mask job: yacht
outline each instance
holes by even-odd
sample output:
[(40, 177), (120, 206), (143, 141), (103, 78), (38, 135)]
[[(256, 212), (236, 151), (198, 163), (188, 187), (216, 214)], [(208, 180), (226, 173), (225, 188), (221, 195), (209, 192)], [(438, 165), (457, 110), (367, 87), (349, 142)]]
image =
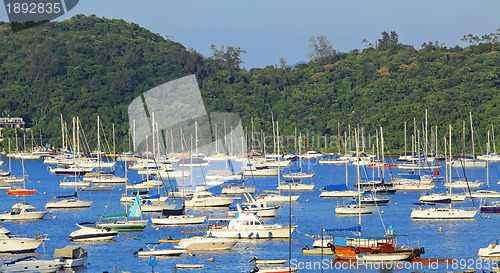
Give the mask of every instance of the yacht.
[(230, 238), (219, 238), (207, 235), (203, 236), (196, 236), (188, 238), (181, 239), (178, 245), (174, 246), (175, 248), (188, 250), (189, 251), (215, 251), (228, 250), (232, 248), (237, 242), (237, 240)]
[(20, 253), (26, 253), (35, 251), (42, 242), (47, 239), (47, 235), (38, 235), (33, 238), (29, 238), (26, 236), (15, 236), (11, 235), (9, 230), (4, 227), (0, 223), (0, 253), (11, 253), (15, 254)]
[(76, 191), (73, 195), (63, 196), (55, 196), (52, 201), (47, 203), (45, 206), (46, 209), (51, 208), (83, 208), (90, 207), (93, 202), (91, 201), (79, 200), (77, 197), (77, 193)]
[(244, 212), (238, 204), (237, 206), (238, 212), (238, 216), (230, 221), (228, 225), (210, 225), (207, 230), (207, 233), (216, 237), (229, 238), (235, 238), (242, 239), (240, 238), (256, 239), (289, 238), (297, 226), (283, 226), (279, 224), (270, 225), (266, 224), (256, 215), (250, 212)]
[(118, 235), (118, 232), (110, 229), (111, 228), (100, 228), (95, 226), (94, 223), (85, 222), (76, 224), (80, 229), (72, 232), (69, 236), (69, 239), (73, 241), (92, 241), (111, 240)]
[(211, 192), (207, 191), (202, 191), (198, 192), (194, 192), (193, 197), (192, 199), (188, 200), (185, 201), (186, 208), (187, 207), (221, 207), (228, 206), (235, 200), (240, 198), (236, 197), (214, 196)]
[(8, 273), (13, 272), (35, 272), (39, 273), (46, 272), (55, 272), (59, 270), (63, 267), (64, 263), (61, 259), (45, 260), (40, 260), (32, 256), (27, 256), (29, 257), (25, 257), (11, 261), (3, 263), (3, 264), (0, 268), (0, 272)]
[(0, 220), (12, 220), (10, 221), (19, 220), (39, 220), (43, 218), (48, 212), (49, 211), (36, 211), (34, 206), (30, 205), (26, 203), (17, 203), (12, 206), (12, 209), (10, 213), (0, 214)]

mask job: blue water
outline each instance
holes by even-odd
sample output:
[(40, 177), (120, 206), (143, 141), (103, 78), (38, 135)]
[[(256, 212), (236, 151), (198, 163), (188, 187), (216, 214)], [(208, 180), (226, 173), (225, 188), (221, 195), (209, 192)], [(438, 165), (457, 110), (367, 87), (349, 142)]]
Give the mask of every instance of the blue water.
[[(498, 227), (500, 215), (490, 214), (476, 216), (475, 220), (459, 221), (411, 221), (410, 216), (413, 202), (417, 202), (423, 192), (398, 192), (394, 195), (389, 195), (391, 200), (388, 206), (379, 207), (383, 214), (362, 216), (362, 230), (364, 235), (384, 235), (382, 220), (386, 228), (392, 224), (395, 234), (405, 234), (412, 247), (421, 246), (425, 248), (424, 258), (447, 258), (460, 259), (455, 271), (472, 266), (480, 268), (477, 258), (478, 248), (486, 246), (500, 236)], [(292, 224), (298, 224), (297, 231), (292, 234), (291, 249), (292, 264), (302, 267), (315, 269), (303, 269), (298, 272), (320, 272), (321, 256), (304, 256), (300, 250), (304, 245), (312, 246), (313, 240), (307, 235), (319, 235), (321, 227), (330, 228), (342, 228), (355, 226), (357, 217), (336, 215), (334, 211), (337, 203), (350, 200), (319, 198), (320, 190), (325, 184), (340, 184), (345, 182), (345, 166), (321, 165), (311, 159), (309, 166), (315, 173), (314, 179), (304, 180), (315, 184), (317, 188), (310, 192), (302, 192), (298, 202), (292, 203)], [(125, 212), (125, 206), (118, 201), (125, 190), (123, 186), (116, 186), (112, 192), (80, 192), (79, 197), (86, 200), (93, 200), (95, 204), (91, 208), (54, 210), (42, 220), (29, 222), (5, 222), (4, 226), (14, 234), (48, 234), (50, 239), (33, 254), (42, 259), (51, 259), (54, 250), (73, 243), (67, 238), (71, 232), (78, 229), (74, 224), (80, 222), (94, 222), (102, 215)], [(145, 248), (145, 244), (154, 242), (168, 237), (181, 238), (184, 230), (204, 229), (204, 225), (184, 227), (160, 227), (152, 226), (151, 221), (143, 232), (130, 232), (122, 233), (112, 241), (96, 243), (75, 243), (84, 247), (90, 253), (85, 267), (72, 269), (76, 272), (112, 272), (114, 266), (118, 266), (119, 272), (151, 272), (148, 258), (139, 258), (132, 254), (140, 248)], [(206, 264), (203, 270), (183, 270), (189, 272), (248, 272), (253, 268), (253, 264), (248, 262), (254, 256), (263, 259), (287, 259), (289, 255), (289, 240), (263, 240), (240, 240), (232, 250), (223, 252), (197, 252), (192, 256), (185, 254), (179, 257), (157, 257), (158, 265), (153, 269), (157, 272), (172, 272), (176, 263), (193, 264)], [(40, 160), (25, 162), (25, 169), (30, 179), (25, 188), (34, 188), (38, 191), (34, 196), (25, 197), (25, 201), (31, 203), (39, 210), (43, 210), (46, 203), (55, 195), (71, 194), (75, 190), (68, 188), (60, 188), (58, 184), (62, 178), (49, 173), (47, 166)], [(275, 190), (278, 178), (247, 178), (250, 184), (256, 184), (259, 192), (263, 190)], [(9, 211), (14, 203), (23, 200), (7, 195), (5, 191), (0, 191), (0, 211)], [(196, 168), (193, 178), (195, 184), (201, 183), (202, 175), (210, 169), (224, 169), (224, 163), (215, 162), (208, 168)], [(275, 219), (266, 219), (268, 223), (288, 224), (289, 206), (286, 202)], [(494, 190), (500, 190), (498, 169), (500, 164), (490, 164), (490, 184)], [(467, 180), (486, 180), (486, 169), (467, 169)], [(343, 272), (378, 272), (379, 268), (354, 267), (348, 268), (344, 267)], [(191, 209), (190, 214), (207, 214), (225, 211), (224, 209)], [(13, 175), (22, 175), (21, 161), (12, 160)], [(348, 172), (351, 188), (354, 183), (356, 172), (355, 166), (349, 165)], [(0, 262), (14, 259), (23, 255), (8, 255), (0, 256)], [(474, 207), (471, 201), (453, 204), (457, 207)], [(335, 267), (328, 264), (325, 259), (323, 271), (333, 271)], [(372, 169), (362, 169), (362, 177), (371, 176)], [(122, 163), (118, 162), (116, 174), (123, 175)], [(135, 180), (140, 178), (131, 170), (128, 176)], [(220, 187), (216, 187), (211, 190), (215, 193), (220, 193)], [(172, 248), (171, 244), (166, 243), (159, 247)], [(139, 235), (141, 240), (126, 240)], [(403, 267), (402, 272), (417, 271)], [(392, 173), (397, 175), (398, 169), (392, 168)], [(443, 232), (436, 232), (439, 227), (443, 228)], [(156, 214), (146, 214), (148, 219)], [(334, 256), (324, 256), (329, 261)], [(445, 271), (442, 264), (439, 271)], [(444, 166), (440, 172), (444, 176)], [(3, 169), (8, 168), (5, 161)], [(387, 169), (385, 175), (391, 174)], [(185, 183), (191, 182), (189, 177)], [(208, 262), (211, 257), (214, 261)]]

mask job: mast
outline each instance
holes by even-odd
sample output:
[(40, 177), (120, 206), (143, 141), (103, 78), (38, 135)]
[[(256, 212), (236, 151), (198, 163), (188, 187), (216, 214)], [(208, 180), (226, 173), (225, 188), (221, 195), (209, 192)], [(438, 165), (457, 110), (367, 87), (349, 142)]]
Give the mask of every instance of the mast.
[[(99, 178), (101, 181), (101, 161), (100, 156), (101, 158), (100, 145), (100, 118), (101, 117), (97, 116), (97, 152), (98, 168)], [(127, 212), (127, 208), (126, 206), (126, 210)]]
[(407, 132), (406, 124), (406, 120), (404, 123), (404, 135), (405, 151), (404, 155), (406, 158), (407, 148), (407, 137), (406, 130)]
[[(338, 141), (338, 150), (339, 148), (338, 152), (339, 156), (341, 154), (341, 150), (340, 139), (340, 124), (338, 121), (338, 133), (337, 137)], [(326, 138), (326, 133), (325, 136)]]
[[(360, 177), (359, 158), (359, 148), (358, 133), (359, 127), (357, 130), (355, 127), (354, 131), (355, 135), (356, 153), (356, 163), (357, 161), (356, 167), (357, 177), (356, 179), (358, 191), (358, 225), (361, 225), (361, 200)], [(358, 235), (361, 235), (361, 233), (359, 230)]]
[[(385, 164), (384, 149), (384, 144), (383, 131), (382, 127), (380, 127), (381, 141), (381, 152), (382, 160), (382, 164)], [(384, 171), (382, 171), (382, 179), (384, 182)]]
[[(449, 127), (449, 152), (450, 164), (449, 181), (449, 194), (451, 198), (451, 184), (452, 180), (451, 175), (451, 169), (452, 167), (451, 162), (452, 158), (451, 141), (451, 134), (452, 128), (450, 124)], [(451, 201), (450, 203), (450, 209), (451, 207)]]
[(470, 118), (471, 134), (472, 150), (472, 154), (474, 160), (475, 158), (474, 141), (473, 135), (474, 135), (473, 127), (472, 116), (471, 112), (470, 111), (469, 114)]
[(493, 143), (494, 153), (496, 156), (496, 149), (495, 138), (493, 124), (491, 124), (492, 128), (492, 137)]
[[(345, 159), (345, 176), (346, 188), (348, 189), (348, 161), (350, 160)], [(346, 151), (347, 149), (347, 135), (348, 134), (344, 133), (344, 145)]]
[(63, 151), (66, 150), (65, 139), (65, 134), (64, 123), (62, 114), (60, 115), (61, 121), (61, 125), (62, 141), (62, 147)]
[(277, 153), (276, 146), (275, 132), (274, 119), (273, 112), (271, 111), (272, 120), (273, 134), (273, 149), (274, 147), (273, 153), (275, 154)]
[(489, 161), (490, 147), (490, 132), (489, 129), (487, 133), (488, 143), (487, 148), (486, 165), (486, 180), (487, 186), (489, 189), (489, 167), (488, 169), (489, 163), (488, 165)]
[[(281, 186), (280, 188), (281, 183), (280, 176), (281, 178), (280, 169), (280, 161), (278, 157), (278, 166), (277, 164), (278, 172), (278, 193), (281, 197)], [(280, 143), (279, 130), (278, 121), (276, 121), (276, 126), (277, 144), (277, 151), (279, 155), (280, 153)]]

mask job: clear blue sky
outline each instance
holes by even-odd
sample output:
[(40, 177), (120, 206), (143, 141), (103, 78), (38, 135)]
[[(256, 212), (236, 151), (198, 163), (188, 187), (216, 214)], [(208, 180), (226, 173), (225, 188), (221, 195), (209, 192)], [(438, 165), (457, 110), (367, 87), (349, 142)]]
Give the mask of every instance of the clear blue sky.
[[(178, 1), (160, 0), (133, 1), (129, 0), (80, 0), (79, 4), (61, 19), (66, 19), (76, 14), (95, 14), (100, 17), (123, 19), (128, 22), (133, 22), (163, 36), (168, 35), (188, 48), (192, 47), (206, 56), (211, 56), (210, 45), (215, 44), (218, 48), (222, 45), (238, 46), (247, 51), (243, 56), (245, 68), (261, 67), (278, 64), (282, 56), (290, 65), (300, 61), (307, 61), (309, 37), (324, 34), (338, 51), (347, 52), (351, 50), (364, 48), (363, 39), (373, 44), (380, 37), (382, 31), (393, 30), (397, 32), (401, 43), (413, 45), (419, 50), (423, 42), (438, 41), (448, 46), (465, 45), (460, 39), (465, 35), (470, 33), (480, 36), (494, 32), (500, 27), (500, 0), (420, 0), (416, 1), (394, 0), (384, 1), (362, 0), (343, 1), (325, 0), (265, 0), (244, 1), (198, 0), (182, 0)], [(0, 8), (0, 20), (7, 21), (5, 9)]]

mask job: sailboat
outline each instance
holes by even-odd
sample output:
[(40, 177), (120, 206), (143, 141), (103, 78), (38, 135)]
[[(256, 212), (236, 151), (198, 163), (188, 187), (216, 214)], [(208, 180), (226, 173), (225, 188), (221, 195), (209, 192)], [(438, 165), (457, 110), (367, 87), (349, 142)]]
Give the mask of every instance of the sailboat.
[(36, 190), (34, 189), (26, 189), (26, 188), (25, 184), (27, 179), (27, 175), (25, 174), (24, 159), (21, 158), (23, 173), (23, 178), (22, 182), (23, 184), (22, 188), (21, 188), (17, 186), (13, 186), (13, 189), (7, 190), (7, 195), (17, 195), (15, 196), (24, 195), (30, 195), (35, 194)]
[(469, 112), (471, 131), (472, 154), (471, 157), (458, 159), (454, 161), (451, 161), (447, 164), (451, 164), (452, 167), (459, 168), (486, 168), (487, 166), (486, 161), (480, 160), (477, 159), (475, 155), (474, 136), (473, 124), (472, 120), (472, 116), (471, 112)]
[[(331, 249), (334, 255), (338, 259), (351, 259), (355, 260), (360, 259), (361, 255), (364, 257), (369, 257), (365, 255), (375, 255), (371, 258), (376, 259), (376, 255), (384, 254), (384, 256), (389, 256), (393, 258), (400, 254), (410, 254), (404, 259), (412, 259), (418, 257), (424, 252), (424, 248), (408, 248), (398, 247), (396, 244), (396, 238), (393, 234), (392, 225), (387, 229), (385, 236), (361, 236), (361, 213), (358, 213), (358, 225), (353, 229), (347, 229), (357, 233), (354, 235), (332, 235), (332, 240), (327, 244)], [(359, 151), (359, 146), (357, 133), (355, 130), (356, 138), (356, 150)], [(359, 178), (359, 166), (358, 168), (358, 180)], [(360, 190), (359, 182), (358, 184), (358, 190)]]
[[(144, 220), (141, 208), (139, 201), (139, 193), (137, 193), (135, 202), (128, 216), (133, 218), (133, 220), (128, 220), (126, 213), (107, 216), (102, 217), (103, 220), (107, 219), (124, 218), (126, 220), (118, 220), (98, 221), (97, 226), (101, 228), (109, 228), (113, 230), (120, 231), (141, 231), (147, 226), (148, 220)], [(139, 218), (142, 220), (135, 220), (135, 218)]]
[[(469, 219), (473, 219), (477, 212), (477, 210), (468, 210), (452, 208), (451, 202), (448, 208), (444, 207), (436, 207), (424, 208), (420, 207), (418, 208), (414, 208), (411, 213), (411, 219), (414, 220), (422, 219), (425, 220), (450, 220)], [(451, 163), (451, 125), (449, 125), (449, 160)], [(447, 166), (450, 165), (450, 170), (448, 173), (448, 166), (446, 169), (449, 176), (447, 175), (448, 180), (451, 181), (451, 164), (447, 164)], [(449, 187), (449, 195), (451, 195), (451, 187)], [(446, 144), (446, 138), (445, 140), (445, 146)]]
[(48, 202), (45, 206), (45, 208), (83, 208), (90, 207), (93, 202), (84, 200), (79, 200), (77, 196), (77, 190), (73, 195), (59, 196), (54, 196), (52, 202)]
[[(358, 191), (349, 190), (348, 187), (348, 160), (344, 160), (345, 170), (345, 185), (342, 184), (338, 185), (328, 185), (324, 186), (320, 195), (318, 196), (325, 198), (353, 198), (357, 196), (358, 195)], [(347, 149), (347, 144), (346, 137), (344, 134), (344, 147), (346, 151)], [(340, 147), (339, 149), (339, 155), (340, 153)]]
[[(288, 174), (283, 174), (283, 178), (291, 178), (292, 180), (285, 181), (285, 183), (280, 183), (278, 186), (278, 190), (304, 191), (310, 191), (314, 189), (314, 184), (306, 184), (302, 183), (302, 179), (305, 178), (311, 178), (314, 174), (313, 172), (309, 173), (304, 173), (302, 170), (302, 157), (300, 157), (299, 160), (299, 168), (300, 168), (299, 172), (291, 172), (290, 169)], [(301, 150), (301, 146), (300, 143), (302, 142), (299, 142), (299, 154)], [(298, 179), (298, 181), (296, 180), (294, 179)], [(300, 135), (299, 140), (301, 137)]]
[[(294, 202), (301, 196), (299, 195), (292, 195), (290, 190), (288, 196), (280, 194), (282, 190), (278, 187), (278, 191), (264, 191), (268, 193), (266, 196), (262, 197), (266, 202)], [(278, 155), (280, 152), (280, 144), (279, 129), (278, 122), (276, 122), (277, 133), (277, 137)], [(278, 186), (280, 186), (281, 184), (280, 165), (278, 160), (278, 165), (277, 169), (278, 175)]]

